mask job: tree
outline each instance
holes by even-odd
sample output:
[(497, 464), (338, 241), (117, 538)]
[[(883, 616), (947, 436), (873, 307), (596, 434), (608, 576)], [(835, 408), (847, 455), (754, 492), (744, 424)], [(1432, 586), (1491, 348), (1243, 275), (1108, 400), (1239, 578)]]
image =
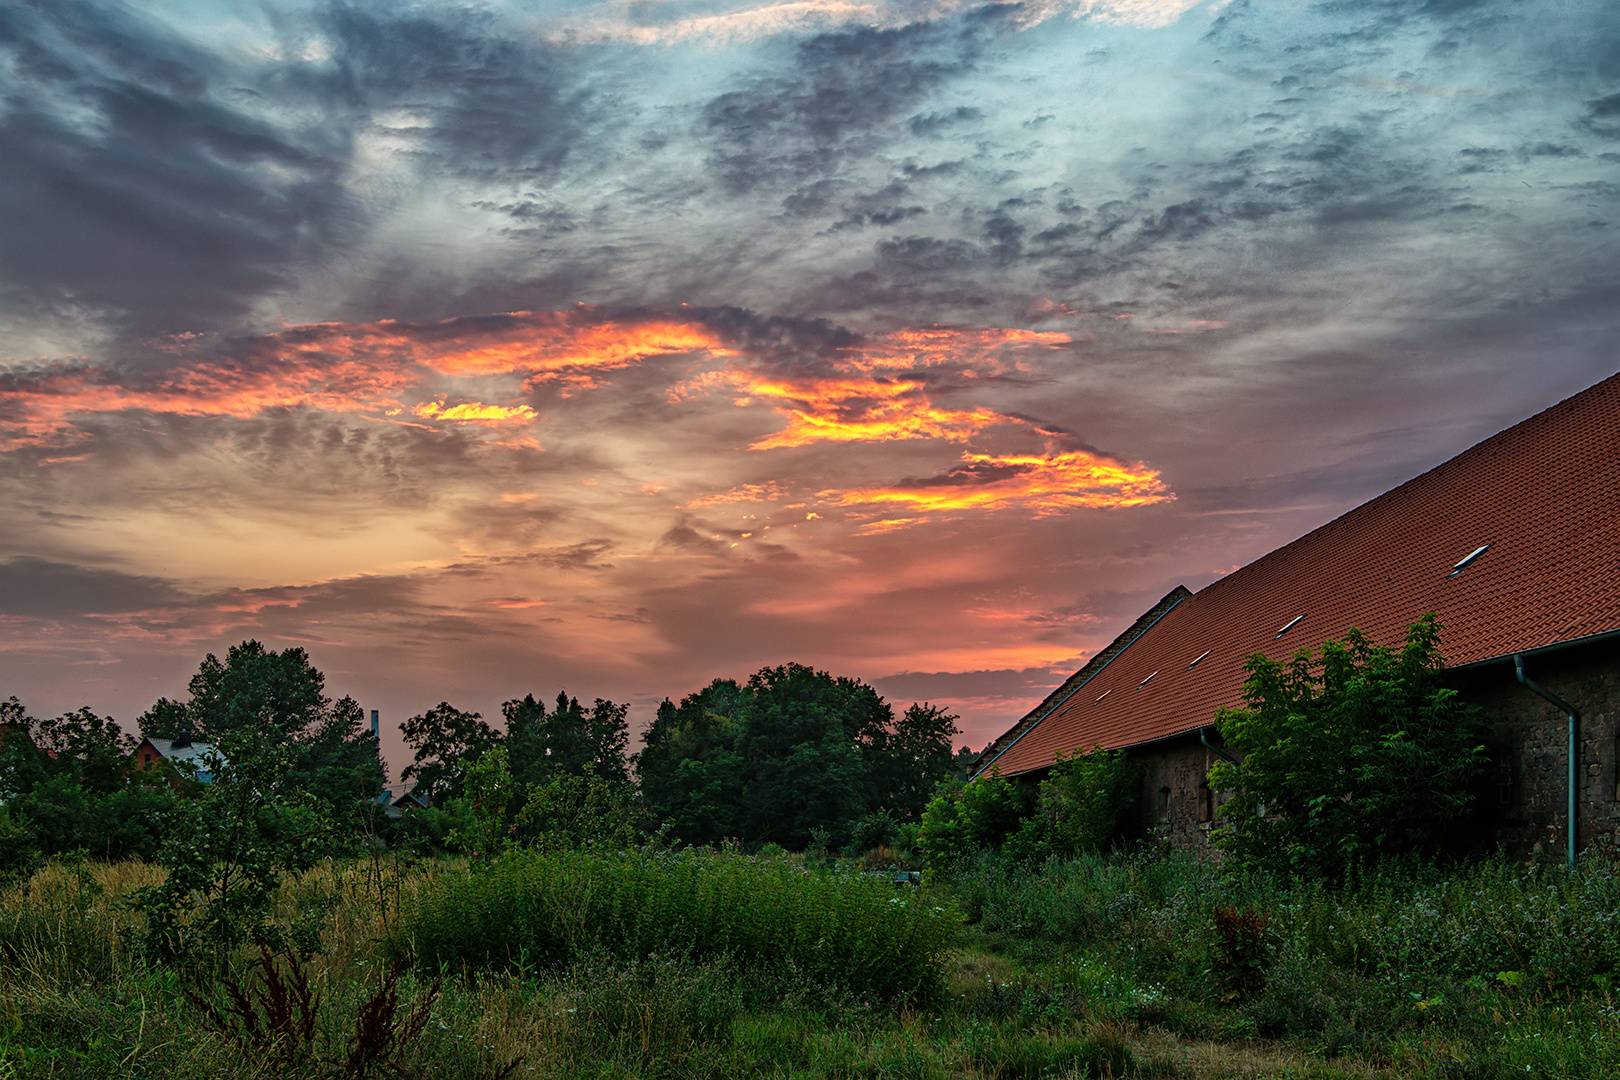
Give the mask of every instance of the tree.
[(502, 711), (507, 723), (506, 743), (510, 756), (513, 775), (522, 789), (547, 780), (556, 774), (581, 775), (589, 768), (605, 783), (629, 785), (629, 772), (625, 752), (628, 743), (627, 706), (598, 698), (588, 711), (576, 699), (559, 692), (555, 710), (549, 713), (531, 694), (502, 704)]
[(272, 921), (272, 911), (283, 873), (307, 869), (331, 843), (330, 819), (322, 803), (290, 781), (292, 750), (249, 726), (221, 734), (210, 764), (214, 781), (199, 787), (194, 797), (180, 800), (169, 815), (158, 861), (168, 870), (164, 882), (136, 891), (133, 903), (147, 915), (146, 952), (155, 959), (200, 965), (223, 964), (233, 948), (250, 940), (277, 949), (295, 945), (310, 950), (320, 925), (304, 925), (306, 933), (290, 935)]
[(741, 692), (735, 680), (716, 680), (704, 689), (686, 696), (678, 707), (666, 699), (660, 705), (654, 720), (643, 735), (644, 749), (636, 756), (636, 770), (642, 799), (651, 813), (678, 839), (694, 844), (713, 844), (738, 833), (737, 816), (743, 786), (742, 760), (735, 750), (736, 725), (731, 716)]
[(958, 717), (937, 706), (924, 703), (911, 705), (898, 719), (874, 733), (865, 749), (872, 784), (871, 803), (901, 823), (919, 819), (938, 782), (950, 775), (953, 764), (952, 741), (959, 731), (955, 724)]
[(468, 765), (501, 742), (501, 735), (480, 719), (482, 714), (464, 712), (444, 701), (423, 714), (411, 717), (400, 725), (406, 742), (414, 749), (413, 763), (402, 770), (401, 779), (415, 781), (417, 793), (436, 803), (462, 795), (465, 789), (465, 771)]
[(36, 745), (52, 759), (54, 773), (71, 775), (74, 782), (94, 792), (109, 793), (124, 787), (131, 753), (135, 750), (136, 741), (125, 733), (112, 718), (99, 716), (87, 707), (36, 724), (33, 737)]
[(1379, 647), (1354, 628), (1342, 640), (1325, 642), (1318, 661), (1305, 649), (1284, 664), (1257, 654), (1247, 659), (1246, 709), (1223, 711), (1216, 720), (1224, 741), (1242, 756), (1242, 765), (1218, 764), (1211, 773), (1211, 787), (1230, 794), (1214, 843), (1240, 862), (1327, 877), (1386, 853), (1437, 856), (1466, 842), (1467, 830), (1457, 828), (1469, 814), (1487, 765), (1482, 715), (1441, 684), (1440, 629), (1432, 612), (1410, 627), (1401, 650)]
[(794, 850), (806, 847), (815, 831), (825, 829), (841, 843), (849, 825), (871, 810), (863, 745), (871, 742), (892, 718), (891, 710), (870, 686), (853, 679), (835, 677), (799, 664), (764, 668), (750, 677), (738, 699), (735, 717), (736, 751), (743, 763), (743, 782), (737, 824), (739, 838), (754, 843), (774, 842)]
[(207, 655), (188, 685), (189, 697), (180, 715), (162, 702), (147, 714), (171, 726), (181, 714), (192, 738), (212, 742), (228, 732), (248, 729), (267, 734), (276, 742), (293, 741), (312, 734), (327, 715), (331, 704), (324, 694), (324, 675), (312, 666), (303, 648), (270, 651), (254, 639), (231, 647), (223, 664), (214, 654)]
[(382, 790), (384, 775), (377, 741), (364, 723), (361, 707), (349, 696), (334, 702), (325, 693), (325, 676), (312, 665), (304, 649), (269, 650), (254, 639), (229, 648), (225, 662), (208, 653), (188, 685), (189, 697), (184, 704), (161, 699), (139, 719), (143, 736), (155, 738), (191, 737), (194, 741), (219, 743), (228, 735), (247, 732), (275, 747), (286, 747), (290, 781), (317, 795), (335, 812), (346, 816)]
[(37, 722), (14, 695), (4, 701), (0, 701), (0, 802), (9, 802), (29, 791), (47, 775), (50, 759), (35, 743), (33, 736)]
[(879, 814), (893, 826), (917, 819), (936, 781), (949, 773), (956, 717), (935, 705), (914, 705), (899, 719), (870, 685), (797, 664), (762, 668), (744, 684), (719, 679), (675, 705), (665, 700), (643, 738), (645, 747), (635, 760), (643, 798), (650, 812), (688, 843), (714, 843), (725, 837), (802, 849), (820, 831), (841, 845), (859, 822), (869, 820), (882, 831)]

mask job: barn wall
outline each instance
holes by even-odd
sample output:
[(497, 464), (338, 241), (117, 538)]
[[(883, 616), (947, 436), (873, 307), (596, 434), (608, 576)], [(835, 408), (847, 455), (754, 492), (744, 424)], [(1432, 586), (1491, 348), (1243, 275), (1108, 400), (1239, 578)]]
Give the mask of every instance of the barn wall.
[(1207, 776), (1212, 765), (1220, 759), (1201, 743), (1195, 733), (1190, 736), (1156, 743), (1133, 750), (1130, 755), (1143, 764), (1143, 785), (1141, 799), (1142, 825), (1147, 836), (1176, 847), (1197, 851), (1208, 851), (1214, 811), (1218, 801), (1207, 785)]
[[(1483, 827), (1510, 856), (1554, 862), (1564, 859), (1566, 718), (1561, 712), (1517, 682), (1511, 662), (1455, 673), (1450, 680), (1466, 699), (1482, 707), (1490, 721), (1490, 746), (1495, 762)], [(1578, 846), (1582, 851), (1595, 844), (1620, 848), (1620, 658), (1620, 641), (1528, 658), (1527, 675), (1580, 710), (1580, 790)], [(1143, 826), (1148, 835), (1177, 848), (1210, 852), (1210, 812), (1219, 801), (1208, 792), (1205, 779), (1217, 758), (1194, 734), (1130, 749), (1131, 755), (1145, 766), (1140, 806)]]
[[(1514, 856), (1560, 861), (1565, 853), (1567, 719), (1564, 714), (1517, 682), (1511, 662), (1459, 674), (1454, 683), (1467, 699), (1480, 705), (1491, 719), (1493, 751), (1499, 761), (1493, 787), (1500, 817), (1495, 840)], [(1527, 676), (1577, 708), (1581, 715), (1578, 736), (1578, 848), (1615, 845), (1620, 830), (1620, 777), (1617, 773), (1617, 717), (1620, 713), (1620, 643), (1609, 643), (1526, 658)]]

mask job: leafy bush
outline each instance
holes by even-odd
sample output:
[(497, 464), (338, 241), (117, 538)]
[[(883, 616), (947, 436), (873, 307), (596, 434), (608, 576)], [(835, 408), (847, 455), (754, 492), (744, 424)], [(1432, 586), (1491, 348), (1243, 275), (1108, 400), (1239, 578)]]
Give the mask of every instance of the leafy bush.
[(1225, 741), (1242, 755), (1242, 764), (1218, 763), (1211, 772), (1210, 786), (1232, 794), (1221, 811), (1227, 826), (1214, 834), (1215, 845), (1241, 863), (1331, 878), (1383, 854), (1433, 856), (1452, 849), (1470, 831), (1456, 827), (1469, 812), (1486, 763), (1481, 714), (1437, 682), (1442, 666), (1438, 626), (1432, 613), (1412, 626), (1400, 651), (1378, 646), (1353, 628), (1342, 642), (1326, 641), (1319, 662), (1305, 649), (1285, 665), (1257, 653), (1247, 660), (1246, 710), (1223, 711), (1216, 722)]
[(243, 729), (224, 732), (219, 738), (212, 784), (202, 785), (198, 797), (180, 800), (168, 814), (165, 839), (158, 861), (168, 870), (164, 881), (135, 891), (131, 903), (148, 917), (143, 950), (154, 960), (190, 965), (225, 963), (229, 952), (246, 941), (312, 951), (309, 935), (319, 929), (308, 925), (302, 941), (291, 943), (269, 916), (285, 872), (306, 869), (330, 848), (333, 824), (324, 807), (305, 791), (290, 785), (288, 774), (289, 748), (274, 746), (254, 730)]
[(849, 873), (809, 873), (780, 860), (760, 860), (730, 852), (512, 851), (483, 873), (440, 876), (407, 900), (389, 946), (396, 955), (412, 954), (420, 965), (469, 969), (523, 965), (560, 965), (598, 950), (626, 962), (658, 955), (722, 962), (749, 971), (772, 971), (886, 1001), (926, 1000), (942, 986), (942, 966), (956, 939), (955, 911), (925, 891), (905, 891)]
[(985, 847), (997, 846), (1019, 829), (1029, 810), (1029, 792), (1016, 781), (993, 771), (969, 783), (954, 781), (941, 782), (933, 799), (924, 810), (916, 843), (924, 859), (932, 868), (945, 868), (967, 859)]
[(1108, 751), (1098, 746), (1088, 753), (1059, 754), (1053, 769), (1038, 787), (1036, 809), (1007, 841), (1009, 852), (1018, 857), (1035, 860), (1109, 850), (1136, 840), (1140, 831), (1139, 800), (1143, 767), (1120, 750)]

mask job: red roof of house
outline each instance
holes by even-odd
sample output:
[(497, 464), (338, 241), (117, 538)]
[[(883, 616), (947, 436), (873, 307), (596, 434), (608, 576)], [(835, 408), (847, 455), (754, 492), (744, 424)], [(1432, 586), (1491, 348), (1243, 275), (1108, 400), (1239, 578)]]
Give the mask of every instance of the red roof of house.
[[(1256, 651), (1280, 659), (1358, 627), (1379, 644), (1398, 645), (1421, 614), (1437, 612), (1447, 666), (1474, 663), (1620, 628), (1620, 375), (1616, 375), (1507, 430), (1170, 606), (1087, 678), (1073, 678), (993, 744), (980, 761), (1010, 775), (1051, 765), (1058, 750), (1136, 745), (1211, 725), (1219, 708), (1241, 705), (1245, 658)], [(1452, 566), (1486, 544), (1490, 548), (1453, 577)]]

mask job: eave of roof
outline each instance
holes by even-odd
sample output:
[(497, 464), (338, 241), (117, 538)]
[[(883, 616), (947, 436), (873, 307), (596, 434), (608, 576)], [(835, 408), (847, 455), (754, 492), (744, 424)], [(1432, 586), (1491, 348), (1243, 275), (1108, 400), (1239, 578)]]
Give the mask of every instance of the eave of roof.
[[(997, 769), (1007, 776), (1049, 766), (1057, 753), (1100, 744), (1107, 749), (1141, 744), (1210, 725), (1221, 708), (1241, 705), (1245, 658), (1257, 652), (1278, 660), (1357, 627), (1381, 644), (1398, 645), (1410, 625), (1428, 611), (1437, 613), (1448, 667), (1470, 666), (1620, 629), (1620, 379), (1619, 374), (1471, 448), (1437, 467), (1221, 579), (1169, 610), (1086, 682), (1088, 690), (1043, 713), (1037, 708), (1002, 737)], [(1484, 543), (1491, 548), (1461, 572), (1448, 577), (1455, 563)]]

